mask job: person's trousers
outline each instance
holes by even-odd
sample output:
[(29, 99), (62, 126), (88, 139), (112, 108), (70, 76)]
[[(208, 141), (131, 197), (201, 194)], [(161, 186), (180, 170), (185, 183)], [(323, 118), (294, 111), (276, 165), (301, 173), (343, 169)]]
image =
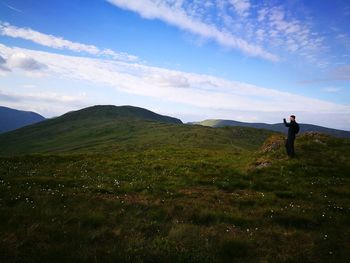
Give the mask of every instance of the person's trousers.
[(294, 157), (295, 153), (294, 148), (294, 142), (295, 138), (288, 137), (286, 143), (286, 149), (288, 156), (293, 157)]

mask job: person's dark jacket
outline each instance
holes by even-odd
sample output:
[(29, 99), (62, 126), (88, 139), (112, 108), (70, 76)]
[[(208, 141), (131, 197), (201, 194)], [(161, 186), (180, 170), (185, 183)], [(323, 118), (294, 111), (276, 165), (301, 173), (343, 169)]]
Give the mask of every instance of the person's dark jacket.
[(286, 127), (289, 127), (288, 132), (288, 138), (295, 138), (295, 136), (299, 131), (299, 126), (297, 122), (293, 121), (292, 121), (289, 123), (286, 122), (286, 119), (283, 119), (284, 123)]

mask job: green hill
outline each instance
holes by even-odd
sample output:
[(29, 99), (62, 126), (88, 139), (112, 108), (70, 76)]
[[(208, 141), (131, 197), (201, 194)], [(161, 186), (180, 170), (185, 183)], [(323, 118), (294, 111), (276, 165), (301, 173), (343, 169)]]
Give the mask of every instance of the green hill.
[(86, 108), (76, 111), (70, 112), (62, 116), (54, 121), (60, 121), (91, 120), (97, 120), (110, 119), (130, 121), (131, 120), (144, 120), (155, 121), (165, 123), (171, 123), (182, 124), (181, 120), (171, 117), (158, 114), (143, 108), (132, 106), (125, 106), (103, 105), (98, 105)]
[(123, 149), (139, 149), (169, 145), (184, 147), (209, 147), (226, 148), (230, 146), (253, 148), (262, 143), (272, 132), (247, 128), (241, 128), (215, 129), (207, 127), (184, 125), (180, 120), (166, 116), (162, 116), (141, 108), (126, 106), (121, 107), (111, 106), (95, 106), (68, 113), (56, 118), (47, 120), (40, 123), (22, 128), (15, 131), (0, 135), (0, 154), (5, 155), (29, 153), (78, 152), (111, 152)]
[(245, 127), (231, 127), (215, 128), (160, 121), (138, 113), (144, 110), (131, 108), (121, 115), (120, 108), (96, 106), (71, 113), (8, 133), (0, 135), (0, 262), (279, 262), (348, 262), (350, 247), (350, 140), (338, 138), (318, 133), (306, 133), (296, 138), (296, 158), (290, 159), (286, 157), (284, 146), (284, 134)]

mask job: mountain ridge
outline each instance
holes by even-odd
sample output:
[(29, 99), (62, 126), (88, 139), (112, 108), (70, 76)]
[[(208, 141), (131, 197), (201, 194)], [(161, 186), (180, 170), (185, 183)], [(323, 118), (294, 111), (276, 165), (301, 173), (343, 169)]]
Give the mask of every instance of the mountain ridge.
[(8, 132), (29, 125), (45, 120), (46, 118), (39, 114), (35, 112), (29, 111), (25, 111), (11, 108), (3, 106), (0, 106), (0, 133)]
[[(269, 123), (256, 123), (242, 122), (233, 120), (217, 119), (207, 119), (207, 120), (196, 122), (191, 122), (188, 124), (196, 125), (200, 125), (212, 127), (216, 128), (220, 127), (231, 126), (236, 127), (234, 126), (249, 127), (253, 128), (264, 129), (279, 132), (286, 133), (287, 129), (283, 123), (267, 124)], [(337, 137), (346, 138), (350, 138), (350, 131), (343, 130), (330, 128), (311, 124), (303, 123), (299, 123), (300, 127), (300, 133), (311, 132), (311, 131), (323, 133)]]
[(148, 110), (131, 106), (124, 106), (98, 105), (70, 112), (54, 118), (4, 134), (0, 135), (0, 154), (11, 154), (41, 152), (109, 152), (124, 149), (134, 149), (155, 148), (167, 145), (193, 147), (200, 147), (204, 146), (212, 148), (238, 147), (251, 148), (262, 142), (273, 132), (240, 127), (217, 129), (201, 126), (185, 125), (178, 119), (157, 114)]

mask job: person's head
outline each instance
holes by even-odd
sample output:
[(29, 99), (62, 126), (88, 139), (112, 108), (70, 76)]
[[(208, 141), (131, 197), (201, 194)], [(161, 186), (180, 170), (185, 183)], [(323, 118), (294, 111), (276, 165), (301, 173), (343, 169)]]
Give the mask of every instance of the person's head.
[(295, 121), (295, 117), (296, 119), (295, 115), (291, 115), (290, 117), (290, 121)]

